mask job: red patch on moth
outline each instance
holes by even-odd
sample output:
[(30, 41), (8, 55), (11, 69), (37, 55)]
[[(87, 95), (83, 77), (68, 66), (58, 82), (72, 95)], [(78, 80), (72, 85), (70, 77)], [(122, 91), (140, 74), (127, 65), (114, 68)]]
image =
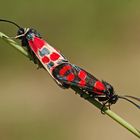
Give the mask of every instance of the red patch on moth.
[(93, 90), (99, 94), (102, 94), (102, 91), (105, 90), (105, 87), (103, 83), (99, 81), (96, 81), (94, 85), (94, 89)]
[(37, 54), (39, 48), (40, 49), (47, 43), (45, 41), (37, 37), (33, 37), (35, 38), (33, 40), (29, 40), (29, 45), (33, 51)]
[(50, 61), (48, 57), (46, 56), (45, 55), (42, 59), (42, 62), (46, 64), (47, 63)]
[(38, 50), (38, 49), (32, 40), (28, 41), (29, 45), (36, 55)]
[(78, 74), (78, 77), (83, 80), (85, 79), (87, 75), (85, 71), (81, 70), (80, 70)]
[(37, 48), (41, 49), (46, 43), (45, 41), (37, 37), (35, 37), (33, 41)]
[(61, 56), (57, 53), (54, 52), (50, 55), (50, 59), (53, 61), (55, 61)]
[(73, 81), (75, 77), (73, 73), (71, 73), (66, 77), (68, 81)]
[(81, 80), (79, 83), (80, 87), (81, 85), (82, 87), (86, 85), (86, 84), (85, 80)]
[(69, 65), (67, 65), (63, 67), (59, 72), (59, 73), (62, 77), (66, 72), (67, 71), (71, 69), (71, 66)]

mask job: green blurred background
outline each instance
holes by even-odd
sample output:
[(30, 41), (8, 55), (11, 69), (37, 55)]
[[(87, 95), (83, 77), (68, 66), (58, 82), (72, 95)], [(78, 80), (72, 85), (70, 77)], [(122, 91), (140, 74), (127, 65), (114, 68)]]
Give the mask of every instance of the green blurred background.
[[(69, 1), (61, 0), (57, 1), (49, 0), (42, 0), (38, 1), (28, 0), (14, 0), (10, 1), (6, 0), (1, 0), (0, 7), (0, 18), (11, 20), (16, 22), (23, 27), (33, 27), (38, 30), (43, 37), (45, 39), (53, 46), (59, 49), (71, 62), (80, 66), (90, 72), (98, 78), (108, 81), (114, 86), (116, 93), (123, 95), (126, 94), (140, 96), (140, 78), (139, 74), (140, 70), (140, 0), (119, 0), (115, 1), (109, 0), (73, 0)], [(0, 140), (56, 140), (91, 140), (95, 139), (114, 140), (122, 139), (133, 140), (137, 139), (137, 138), (105, 115), (101, 115), (100, 111), (93, 106), (76, 95), (70, 90), (64, 90), (58, 87), (48, 74), (47, 72), (42, 69), (37, 70), (37, 66), (35, 65), (21, 54), (12, 48), (0, 39)], [(111, 108), (114, 111), (138, 128), (140, 127), (140, 111), (125, 101), (119, 101)], [(15, 36), (17, 28), (12, 25), (0, 22), (0, 31), (5, 33), (10, 36)]]

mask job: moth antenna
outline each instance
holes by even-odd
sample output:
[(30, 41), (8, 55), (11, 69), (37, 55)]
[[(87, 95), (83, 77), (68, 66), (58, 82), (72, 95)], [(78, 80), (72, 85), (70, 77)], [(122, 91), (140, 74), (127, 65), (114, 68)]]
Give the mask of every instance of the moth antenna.
[(14, 25), (20, 29), (21, 27), (19, 25), (12, 21), (1, 19), (0, 20), (0, 21), (5, 22), (6, 22), (10, 23)]
[[(118, 98), (126, 100), (131, 103), (139, 109), (140, 109), (140, 105), (136, 104), (136, 103), (129, 99), (128, 100), (129, 96), (128, 95), (128, 99), (127, 97), (126, 99), (127, 95), (124, 96), (118, 96)], [(136, 98), (136, 101), (138, 99), (139, 101), (139, 98), (136, 97), (131, 96), (129, 97), (135, 99)]]
[(138, 101), (140, 101), (140, 98), (132, 96), (127, 95), (123, 96), (126, 97), (134, 99)]

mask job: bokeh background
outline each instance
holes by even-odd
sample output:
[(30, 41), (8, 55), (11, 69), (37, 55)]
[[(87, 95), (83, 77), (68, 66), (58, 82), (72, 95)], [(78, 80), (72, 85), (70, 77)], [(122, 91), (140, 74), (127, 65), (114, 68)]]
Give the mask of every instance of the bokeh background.
[[(10, 1), (6, 0), (1, 0), (0, 7), (0, 18), (11, 20), (16, 22), (23, 27), (33, 27), (38, 30), (45, 40), (46, 40), (53, 46), (59, 49), (71, 62), (80, 66), (88, 71), (100, 79), (106, 80), (114, 86), (116, 93), (121, 95), (126, 94), (140, 96), (140, 0), (119, 0), (115, 1), (109, 0), (73, 0), (69, 1), (61, 0), (42, 0), (38, 1), (28, 0), (14, 0)], [(0, 40), (0, 140), (56, 140), (91, 140), (95, 139), (102, 140), (116, 140), (121, 139), (136, 140), (137, 138), (115, 122), (105, 115), (101, 115), (100, 111), (89, 103), (82, 99), (71, 90), (64, 90), (58, 87), (48, 74), (47, 72), (42, 69), (37, 70), (37, 66), (35, 65), (25, 57), (3, 41), (4, 40)], [(129, 103), (124, 101), (119, 101), (111, 108), (114, 111), (136, 127), (136, 128), (140, 128), (140, 111)], [(0, 31), (5, 33), (10, 36), (15, 36), (17, 29), (12, 25), (0, 22)]]

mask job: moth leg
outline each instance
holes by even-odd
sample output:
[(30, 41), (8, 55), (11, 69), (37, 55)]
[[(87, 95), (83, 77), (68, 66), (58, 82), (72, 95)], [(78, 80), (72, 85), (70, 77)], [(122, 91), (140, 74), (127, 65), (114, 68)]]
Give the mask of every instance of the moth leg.
[(103, 104), (101, 109), (101, 113), (104, 114), (105, 114), (103, 110), (104, 108), (105, 107), (109, 109), (112, 109), (110, 108), (111, 104), (109, 103), (109, 99), (104, 103)]

